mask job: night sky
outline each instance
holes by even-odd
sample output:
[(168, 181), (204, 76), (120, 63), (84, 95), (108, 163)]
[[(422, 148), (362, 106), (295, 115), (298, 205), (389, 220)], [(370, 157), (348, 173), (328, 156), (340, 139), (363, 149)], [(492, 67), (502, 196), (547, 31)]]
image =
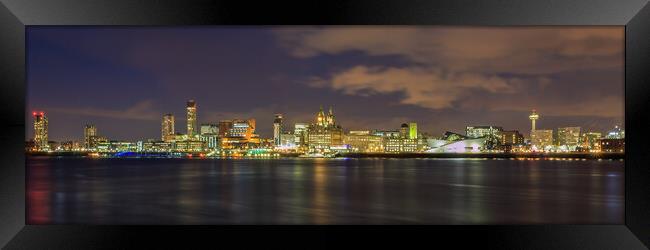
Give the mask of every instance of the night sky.
[(169, 113), (176, 115), (176, 132), (185, 132), (185, 104), (188, 99), (196, 99), (199, 123), (216, 123), (221, 119), (256, 118), (258, 133), (263, 137), (271, 137), (273, 113), (283, 113), (292, 130), (294, 122), (312, 122), (320, 105), (333, 107), (338, 123), (346, 130), (371, 129), (398, 129), (401, 123), (415, 121), (422, 132), (439, 135), (446, 131), (463, 132), (467, 125), (495, 125), (526, 132), (530, 130), (528, 115), (532, 108), (539, 112), (538, 129), (554, 129), (565, 126), (579, 126), (586, 130), (603, 132), (623, 123), (624, 27), (446, 27), (442, 26), (360, 27), (130, 27), (27, 27), (28, 99), (26, 113), (26, 137), (33, 137), (31, 111), (45, 111), (48, 117), (50, 141), (83, 139), (83, 126), (88, 123), (96, 124), (99, 134), (115, 140), (159, 139), (162, 114)]

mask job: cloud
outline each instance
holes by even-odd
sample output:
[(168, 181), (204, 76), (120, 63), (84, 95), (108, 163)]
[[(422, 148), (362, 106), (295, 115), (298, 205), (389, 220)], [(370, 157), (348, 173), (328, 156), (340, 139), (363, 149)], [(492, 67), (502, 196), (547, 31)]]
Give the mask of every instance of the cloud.
[(48, 109), (54, 112), (59, 112), (65, 114), (69, 114), (83, 116), (101, 117), (118, 119), (135, 120), (146, 120), (151, 121), (156, 120), (160, 120), (162, 116), (162, 112), (158, 112), (153, 109), (153, 102), (150, 100), (146, 100), (137, 103), (132, 106), (122, 110), (106, 109), (89, 107), (83, 108), (72, 108), (64, 107), (66, 108), (54, 107)]
[[(483, 27), (475, 28), (453, 27), (368, 27), (282, 28), (275, 31), (279, 44), (288, 50), (295, 58), (307, 59), (325, 55), (338, 55), (348, 52), (359, 52), (373, 63), (357, 64), (323, 77), (314, 76), (308, 82), (308, 86), (318, 88), (330, 88), (348, 95), (370, 97), (381, 94), (401, 93), (400, 104), (411, 105), (433, 109), (450, 109), (498, 111), (520, 111), (530, 109), (530, 105), (516, 105), (520, 103), (534, 104), (538, 108), (548, 108), (550, 114), (569, 115), (622, 116), (622, 93), (607, 90), (621, 87), (622, 78), (605, 83), (598, 79), (573, 84), (562, 77), (570, 74), (596, 75), (600, 72), (617, 72), (623, 69), (623, 46), (624, 30), (619, 27), (560, 27)], [(372, 61), (379, 56), (396, 56), (406, 60), (404, 64), (376, 66), (386, 61)], [(554, 96), (566, 92), (573, 92), (575, 96), (563, 99)]]
[(291, 55), (301, 58), (307, 58), (325, 54), (338, 54), (350, 51), (359, 51), (371, 56), (400, 56), (414, 63), (435, 65), (446, 70), (495, 73), (532, 74), (547, 74), (580, 69), (595, 68), (622, 67), (623, 60), (622, 56), (624, 32), (620, 27), (561, 28), (525, 27), (492, 27), (470, 28), (448, 27), (370, 27), (298, 28), (277, 29), (275, 33), (281, 45), (290, 50)]
[[(383, 94), (397, 92), (402, 92), (404, 96), (400, 103), (421, 106), (436, 109), (451, 108), (456, 100), (460, 99), (470, 91), (480, 91), (490, 93), (499, 93), (503, 94), (514, 93), (526, 80), (517, 78), (505, 78), (494, 75), (488, 75), (472, 73), (459, 73), (445, 72), (439, 69), (424, 67), (405, 67), (401, 68), (393, 67), (379, 67), (357, 66), (345, 71), (336, 73), (329, 80), (330, 85), (325, 85), (323, 79), (313, 79), (313, 86), (326, 86), (350, 95), (369, 96), (375, 94)], [(537, 81), (545, 81), (542, 77)]]

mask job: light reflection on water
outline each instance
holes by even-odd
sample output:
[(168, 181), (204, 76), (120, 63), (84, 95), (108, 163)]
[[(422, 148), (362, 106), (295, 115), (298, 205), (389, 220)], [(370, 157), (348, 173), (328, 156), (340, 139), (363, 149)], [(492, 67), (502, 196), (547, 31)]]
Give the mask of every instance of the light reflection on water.
[(623, 224), (624, 161), (555, 161), (424, 159), (316, 159), (224, 160), (40, 158), (28, 158), (27, 206), (28, 224), (413, 224)]

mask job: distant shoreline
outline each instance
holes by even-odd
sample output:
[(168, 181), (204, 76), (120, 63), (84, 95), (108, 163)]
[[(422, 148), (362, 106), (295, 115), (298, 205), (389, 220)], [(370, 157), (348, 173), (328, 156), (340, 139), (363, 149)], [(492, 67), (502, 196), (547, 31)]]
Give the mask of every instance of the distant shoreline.
[(625, 159), (625, 153), (401, 153), (397, 154), (385, 153), (345, 153), (340, 156), (351, 158), (488, 158), (499, 159), (522, 158), (533, 158), (548, 159), (552, 158), (554, 159), (558, 158), (575, 159)]
[[(480, 159), (484, 158), (493, 159), (518, 159), (522, 158), (543, 159), (625, 159), (625, 153), (608, 153), (603, 152), (599, 153), (342, 153), (337, 158), (395, 158), (399, 159), (416, 158), (457, 158)], [(26, 156), (42, 156), (65, 157), (87, 157), (88, 152), (25, 152)], [(280, 158), (297, 158), (300, 154), (280, 154)], [(169, 156), (162, 155), (157, 158), (185, 158), (187, 157)], [(108, 158), (130, 158), (128, 157), (105, 157)], [(147, 157), (156, 158), (156, 156), (143, 156), (142, 159)], [(243, 158), (258, 159), (254, 157), (241, 157)], [(206, 157), (210, 159), (220, 158), (218, 157)]]

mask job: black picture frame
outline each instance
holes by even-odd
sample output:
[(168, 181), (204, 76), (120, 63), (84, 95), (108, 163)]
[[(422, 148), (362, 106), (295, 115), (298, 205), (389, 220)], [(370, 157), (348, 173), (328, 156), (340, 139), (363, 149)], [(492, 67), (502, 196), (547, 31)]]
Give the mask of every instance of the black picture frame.
[[(403, 248), (422, 244), (426, 247), (440, 247), (451, 244), (454, 248), (474, 247), (533, 249), (643, 249), (650, 246), (650, 167), (650, 149), (645, 140), (650, 138), (650, 117), (644, 112), (650, 108), (650, 8), (646, 0), (617, 1), (589, 0), (579, 1), (414, 1), (410, 2), (381, 0), (338, 2), (299, 2), (175, 1), (60, 0), (56, 1), (0, 0), (0, 110), (1, 141), (0, 174), (0, 245), (7, 249), (146, 248), (160, 247), (187, 248), (209, 244), (210, 249), (226, 244), (241, 247), (297, 246), (302, 248), (337, 247), (342, 240), (355, 242), (345, 246), (383, 246)], [(32, 25), (295, 25), (299, 24), (318, 25), (332, 24), (439, 25), (625, 25), (625, 128), (627, 132), (625, 166), (625, 225), (505, 225), (483, 226), (111, 226), (71, 225), (25, 225), (25, 157), (24, 153), (26, 92), (25, 55), (25, 27)]]

